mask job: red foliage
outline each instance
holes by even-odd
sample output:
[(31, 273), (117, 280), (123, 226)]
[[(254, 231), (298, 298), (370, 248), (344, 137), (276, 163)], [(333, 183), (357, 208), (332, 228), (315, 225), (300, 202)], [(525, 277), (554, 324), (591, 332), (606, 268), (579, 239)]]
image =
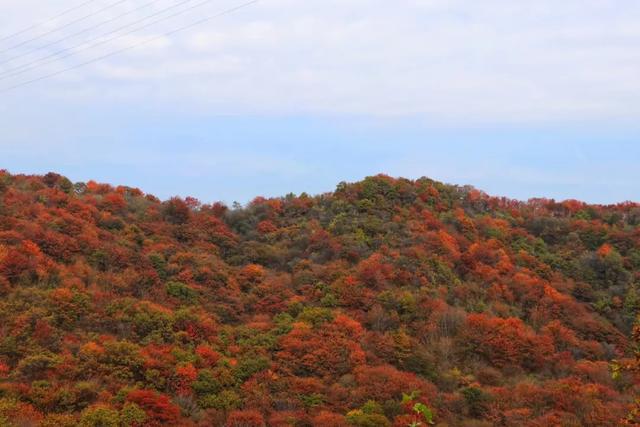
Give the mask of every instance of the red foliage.
[(364, 366), (358, 367), (354, 372), (357, 385), (357, 389), (353, 393), (363, 402), (370, 400), (374, 400), (378, 402), (384, 402), (388, 400), (397, 400), (401, 398), (403, 393), (414, 391), (418, 391), (423, 398), (430, 400), (436, 396), (437, 391), (434, 385), (414, 374), (400, 371), (390, 365), (372, 367)]
[(345, 417), (342, 415), (326, 411), (322, 411), (312, 419), (312, 423), (314, 427), (348, 427), (349, 423), (347, 422)]
[(226, 427), (266, 427), (265, 421), (263, 416), (260, 412), (253, 410), (246, 410), (242, 411), (232, 411), (227, 418)]
[(4, 379), (7, 378), (10, 372), (10, 367), (6, 364), (2, 362), (0, 362), (0, 379)]
[(164, 216), (169, 223), (178, 224), (182, 224), (188, 222), (191, 217), (191, 211), (188, 204), (184, 201), (178, 197), (174, 197), (165, 203), (163, 211)]
[(362, 326), (357, 322), (344, 316), (338, 316), (334, 322), (324, 325), (319, 329), (313, 329), (309, 325), (300, 323), (295, 325), (293, 330), (280, 341), (282, 349), (278, 354), (283, 368), (297, 375), (306, 376), (331, 376), (342, 375), (363, 364), (365, 359), (364, 352), (358, 343), (362, 333)]
[(462, 339), (468, 349), (468, 353), (482, 356), (495, 366), (499, 367), (514, 366), (522, 366), (531, 370), (539, 368), (545, 364), (549, 355), (553, 353), (552, 341), (545, 336), (539, 336), (519, 319), (515, 318), (504, 319), (489, 317), (483, 314), (473, 314), (468, 316)]
[(117, 193), (109, 193), (104, 197), (103, 202), (104, 209), (105, 209), (111, 212), (118, 212), (123, 210), (127, 206), (127, 202), (121, 194)]
[(175, 389), (178, 395), (187, 395), (191, 394), (191, 386), (197, 377), (197, 371), (192, 364), (188, 363), (188, 364), (176, 368)]
[(264, 220), (266, 221), (261, 221), (256, 227), (258, 231), (262, 234), (268, 234), (277, 231), (277, 226), (272, 222), (268, 220)]
[(144, 358), (144, 364), (147, 369), (157, 369), (161, 371), (167, 372), (175, 362), (175, 356), (173, 355), (171, 346), (150, 345), (142, 349), (141, 354)]
[(196, 353), (200, 358), (202, 365), (206, 367), (210, 367), (215, 366), (220, 359), (221, 355), (209, 346), (204, 344), (200, 345), (196, 348)]
[(605, 243), (597, 250), (597, 254), (601, 257), (604, 258), (611, 254), (613, 252), (613, 248), (610, 244), (606, 243)]
[(359, 278), (366, 286), (373, 287), (380, 287), (384, 285), (386, 281), (392, 278), (393, 274), (393, 267), (389, 263), (385, 262), (383, 255), (377, 253), (372, 255), (367, 259), (360, 262), (358, 266), (358, 274)]
[(153, 426), (174, 425), (178, 422), (180, 415), (180, 409), (172, 403), (167, 396), (152, 390), (134, 390), (127, 395), (127, 401), (135, 403), (143, 409), (148, 418), (145, 425)]
[(262, 266), (255, 264), (249, 264), (243, 268), (240, 274), (243, 279), (249, 282), (254, 283), (261, 281), (265, 276), (265, 270)]

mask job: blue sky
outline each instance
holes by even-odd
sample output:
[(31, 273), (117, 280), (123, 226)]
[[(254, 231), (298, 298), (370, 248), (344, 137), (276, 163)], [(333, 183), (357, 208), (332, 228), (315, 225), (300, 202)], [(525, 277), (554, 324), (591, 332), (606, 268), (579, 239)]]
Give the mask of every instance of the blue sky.
[[(204, 201), (245, 202), (258, 195), (331, 191), (339, 181), (353, 181), (378, 172), (413, 178), (425, 176), (456, 184), (471, 184), (490, 193), (522, 199), (539, 196), (604, 203), (631, 200), (639, 201), (640, 119), (640, 3), (616, 0), (525, 1), (405, 0), (391, 3), (379, 0), (267, 0), (184, 33), (162, 37), (169, 30), (236, 5), (238, 1), (220, 0), (200, 9), (67, 58), (57, 59), (16, 77), (4, 78), (2, 73), (81, 40), (73, 38), (40, 52), (29, 45), (0, 54), (0, 89), (67, 68), (142, 40), (155, 39), (148, 45), (10, 92), (0, 92), (0, 168), (23, 173), (61, 172), (74, 180), (95, 180), (135, 186), (164, 198), (174, 195), (193, 195)], [(25, 0), (4, 5), (0, 25), (8, 34), (78, 3), (71, 0)], [(131, 0), (38, 42), (51, 41), (142, 6), (145, 0)], [(127, 17), (132, 21), (176, 2), (158, 0), (157, 5)], [(83, 13), (98, 10), (111, 2), (97, 0)], [(39, 28), (40, 33), (57, 29), (64, 20)], [(13, 45), (0, 41), (0, 51)], [(6, 62), (7, 55), (24, 57)]]
[[(60, 111), (38, 118), (28, 130), (7, 129), (15, 144), (0, 146), (5, 167), (14, 172), (43, 173), (52, 170), (68, 175), (73, 180), (94, 180), (135, 186), (164, 198), (174, 195), (193, 195), (204, 201), (245, 202), (258, 195), (272, 196), (303, 192), (318, 193), (332, 190), (340, 180), (353, 181), (377, 173), (414, 178), (425, 176), (451, 183), (471, 184), (492, 194), (524, 199), (532, 197), (575, 198), (600, 203), (640, 199), (639, 132), (631, 126), (611, 126), (591, 123), (524, 126), (485, 125), (466, 128), (430, 126), (415, 119), (374, 119), (363, 117), (331, 117), (185, 116), (134, 111), (114, 113), (115, 107), (101, 114)], [(69, 125), (67, 117), (75, 118)]]

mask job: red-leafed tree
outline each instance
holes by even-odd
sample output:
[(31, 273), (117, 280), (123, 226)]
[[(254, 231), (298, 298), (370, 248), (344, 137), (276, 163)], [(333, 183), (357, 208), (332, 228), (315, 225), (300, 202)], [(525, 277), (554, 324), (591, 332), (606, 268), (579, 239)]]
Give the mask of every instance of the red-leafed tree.
[(266, 427), (265, 421), (263, 416), (260, 412), (252, 410), (246, 410), (244, 411), (235, 411), (231, 412), (227, 418), (225, 426), (228, 427)]
[(144, 410), (147, 416), (147, 425), (155, 426), (174, 425), (178, 422), (180, 415), (180, 410), (177, 406), (173, 404), (167, 396), (152, 390), (134, 390), (127, 395), (127, 401), (135, 403)]

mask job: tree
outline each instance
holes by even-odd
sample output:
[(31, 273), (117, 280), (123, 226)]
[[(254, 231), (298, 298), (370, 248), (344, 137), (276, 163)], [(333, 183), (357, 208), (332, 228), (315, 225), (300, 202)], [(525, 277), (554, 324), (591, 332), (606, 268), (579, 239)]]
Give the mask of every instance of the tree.
[(86, 409), (82, 414), (80, 420), (80, 427), (120, 427), (121, 420), (117, 410), (102, 405), (98, 405)]
[(461, 339), (467, 349), (465, 355), (480, 355), (496, 367), (519, 366), (531, 370), (536, 369), (543, 365), (546, 359), (553, 351), (551, 340), (544, 336), (538, 336), (519, 319), (515, 318), (504, 319), (489, 317), (483, 314), (473, 314), (468, 317)]
[(253, 410), (246, 410), (242, 411), (232, 411), (227, 418), (226, 427), (266, 427), (265, 421), (261, 413), (257, 411)]
[(191, 216), (191, 211), (188, 205), (181, 199), (177, 197), (174, 197), (164, 203), (162, 212), (165, 219), (169, 222), (173, 224), (182, 224), (186, 223), (190, 220)]
[(291, 332), (282, 338), (280, 344), (282, 349), (278, 354), (278, 359), (283, 369), (296, 375), (305, 376), (321, 376), (325, 375), (336, 376), (346, 374), (356, 367), (364, 363), (364, 353), (358, 342), (362, 335), (363, 329), (359, 323), (341, 314), (333, 322), (324, 324), (321, 328), (315, 329), (305, 323), (297, 323)]
[(180, 411), (178, 407), (171, 403), (167, 396), (152, 390), (134, 390), (129, 393), (126, 398), (128, 402), (136, 403), (146, 414), (146, 425), (153, 426), (159, 426), (176, 424), (179, 419)]

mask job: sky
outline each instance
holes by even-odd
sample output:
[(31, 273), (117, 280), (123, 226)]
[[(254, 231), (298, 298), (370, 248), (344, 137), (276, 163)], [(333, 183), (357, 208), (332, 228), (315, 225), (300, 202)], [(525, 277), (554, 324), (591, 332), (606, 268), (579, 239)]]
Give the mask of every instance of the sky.
[[(191, 195), (205, 201), (246, 202), (259, 195), (272, 196), (304, 192), (314, 194), (333, 190), (338, 182), (358, 180), (377, 173), (414, 178), (424, 176), (459, 185), (470, 184), (489, 193), (521, 199), (533, 197), (574, 198), (596, 203), (640, 201), (640, 140), (640, 3), (623, 0), (508, 1), (434, 0), (261, 0), (250, 5), (237, 0), (95, 0), (55, 20), (47, 19), (85, 2), (81, 0), (10, 0), (0, 8), (0, 167), (16, 173), (60, 172), (75, 181), (95, 180), (138, 187), (162, 198)], [(191, 23), (212, 16), (200, 26)]]

